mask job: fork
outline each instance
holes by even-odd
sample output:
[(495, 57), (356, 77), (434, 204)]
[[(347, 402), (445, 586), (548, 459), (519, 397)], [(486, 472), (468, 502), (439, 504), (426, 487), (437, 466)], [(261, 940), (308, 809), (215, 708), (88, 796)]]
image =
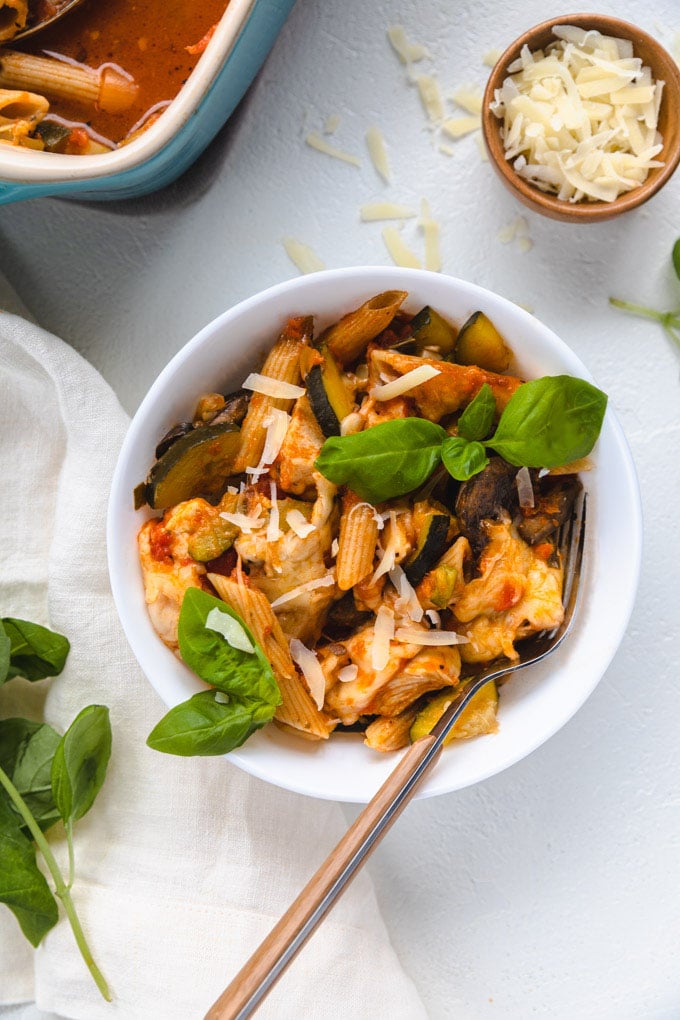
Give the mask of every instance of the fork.
[(559, 646), (570, 630), (578, 605), (586, 532), (586, 495), (581, 491), (570, 516), (559, 532), (558, 547), (564, 568), (563, 600), (564, 616), (560, 625), (521, 643), (519, 659), (515, 661), (498, 660), (479, 669), (462, 692), (454, 698), (430, 733), (416, 740), (405, 753), (387, 779), (283, 916), (206, 1014), (205, 1020), (244, 1020), (254, 1012), (414, 794), (415, 790), (438, 759), (447, 735), (466, 706), (480, 689), (490, 681), (503, 682), (511, 674), (545, 658)]

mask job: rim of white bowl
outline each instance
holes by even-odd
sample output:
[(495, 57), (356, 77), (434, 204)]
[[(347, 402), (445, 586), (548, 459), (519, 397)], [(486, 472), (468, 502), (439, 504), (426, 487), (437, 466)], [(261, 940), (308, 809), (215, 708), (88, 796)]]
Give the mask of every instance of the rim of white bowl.
[[(121, 624), (135, 657), (152, 686), (168, 706), (182, 699), (168, 700), (166, 685), (158, 680), (158, 653), (165, 647), (159, 639), (157, 648), (139, 647), (138, 622), (127, 610), (128, 583), (124, 569), (127, 556), (118, 554), (126, 539), (121, 530), (121, 511), (131, 497), (123, 481), (129, 455), (144, 435), (146, 419), (170, 380), (181, 374), (183, 366), (224, 327), (261, 304), (267, 304), (285, 295), (291, 298), (291, 309), (303, 291), (350, 280), (356, 281), (357, 289), (399, 288), (417, 292), (419, 282), (438, 281), (438, 286), (463, 288), (470, 297), (478, 300), (479, 307), (497, 305), (534, 331), (538, 328), (565, 371), (592, 381), (592, 377), (577, 355), (548, 327), (525, 310), (492, 291), (461, 279), (422, 270), (367, 266), (323, 271), (280, 283), (243, 300), (212, 320), (179, 350), (156, 378), (133, 418), (121, 449), (112, 482), (107, 519), (107, 547), (111, 585)], [(413, 799), (421, 799), (459, 790), (496, 775), (532, 753), (565, 725), (589, 697), (608, 668), (624, 636), (633, 609), (639, 581), (642, 547), (642, 510), (640, 492), (632, 456), (621, 427), (612, 409), (608, 409), (600, 442), (606, 437), (617, 462), (623, 503), (626, 507), (626, 555), (619, 569), (625, 570), (625, 583), (616, 589), (618, 603), (615, 624), (598, 636), (593, 669), (587, 683), (581, 682), (577, 693), (572, 686), (566, 703), (548, 724), (542, 717), (533, 738), (499, 752), (501, 733), (484, 739), (495, 741), (494, 755), (471, 775), (450, 779), (441, 759)], [(329, 790), (315, 780), (314, 770), (303, 769), (298, 777), (276, 775), (268, 763), (269, 755), (248, 754), (248, 749), (263, 735), (261, 730), (242, 747), (225, 756), (241, 769), (258, 778), (291, 791), (314, 797), (350, 803), (366, 803), (396, 764), (396, 757), (380, 755), (362, 789), (348, 782), (342, 790)], [(547, 670), (556, 662), (565, 662), (578, 646), (579, 614), (573, 634), (548, 661)], [(515, 684), (505, 687), (501, 700), (514, 692), (522, 698), (520, 673)], [(310, 749), (306, 741), (300, 741), (299, 755), (301, 759)], [(279, 759), (282, 752), (272, 751), (272, 759)], [(542, 669), (540, 664), (531, 670), (532, 675)], [(389, 768), (378, 766), (389, 759)]]

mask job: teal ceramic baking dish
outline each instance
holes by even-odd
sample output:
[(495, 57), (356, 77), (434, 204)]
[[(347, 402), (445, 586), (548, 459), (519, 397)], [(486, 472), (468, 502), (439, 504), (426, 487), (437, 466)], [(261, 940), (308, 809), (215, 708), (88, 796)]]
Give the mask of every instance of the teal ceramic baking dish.
[(265, 60), (295, 0), (231, 0), (201, 60), (177, 97), (159, 119), (135, 141), (110, 153), (82, 156), (38, 152), (18, 146), (0, 145), (0, 205), (47, 195), (71, 196), (91, 200), (111, 200), (143, 195), (163, 187), (183, 173), (200, 154), (232, 113)]

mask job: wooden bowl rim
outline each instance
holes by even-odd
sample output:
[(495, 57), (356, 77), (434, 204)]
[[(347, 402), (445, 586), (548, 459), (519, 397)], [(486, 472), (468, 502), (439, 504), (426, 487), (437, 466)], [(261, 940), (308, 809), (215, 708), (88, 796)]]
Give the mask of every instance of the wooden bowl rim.
[(634, 44), (641, 42), (655, 55), (654, 61), (646, 60), (647, 64), (653, 64), (654, 77), (665, 82), (662, 103), (666, 103), (668, 120), (677, 120), (680, 103), (680, 68), (662, 44), (647, 32), (628, 22), (614, 16), (580, 13), (554, 17), (535, 25), (514, 40), (500, 56), (491, 71), (484, 92), (482, 110), (482, 134), (491, 163), (504, 182), (524, 205), (552, 218), (568, 222), (590, 222), (603, 221), (640, 206), (658, 192), (675, 171), (680, 161), (680, 130), (675, 132), (671, 147), (667, 150), (666, 131), (662, 153), (665, 163), (663, 167), (651, 171), (643, 184), (609, 203), (600, 201), (571, 204), (541, 190), (519, 177), (505, 157), (505, 151), (500, 135), (500, 122), (490, 110), (490, 105), (506, 74), (506, 68), (518, 55), (525, 44), (533, 50), (546, 46), (546, 41), (538, 42), (541, 37), (549, 34), (556, 25), (573, 25), (621, 38), (629, 38)]

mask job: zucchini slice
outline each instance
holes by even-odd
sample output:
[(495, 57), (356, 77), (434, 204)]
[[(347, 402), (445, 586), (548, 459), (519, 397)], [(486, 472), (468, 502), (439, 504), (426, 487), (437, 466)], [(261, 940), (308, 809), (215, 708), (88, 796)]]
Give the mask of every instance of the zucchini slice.
[(325, 436), (341, 436), (341, 421), (351, 412), (354, 406), (344, 382), (342, 374), (332, 352), (323, 344), (319, 350), (323, 358), (323, 364), (314, 364), (305, 377), (308, 398), (313, 412)]
[[(498, 728), (496, 718), (498, 702), (498, 694), (495, 682), (491, 681), (477, 692), (465, 708), (445, 739), (444, 744), (448, 744), (455, 739), (465, 739), (495, 732)], [(429, 733), (442, 716), (454, 697), (458, 696), (465, 687), (465, 681), (462, 681), (460, 687), (448, 688), (434, 696), (419, 712), (411, 727), (409, 735), (412, 742)]]
[(429, 306), (425, 306), (421, 311), (416, 314), (411, 322), (411, 327), (416, 346), (417, 352), (421, 354), (425, 347), (438, 347), (443, 357), (452, 354), (456, 345), (457, 329), (443, 318), (440, 314)]
[(216, 497), (223, 492), (240, 444), (240, 430), (232, 424), (222, 423), (194, 429), (174, 442), (155, 463), (147, 479), (146, 492), (148, 505), (154, 509), (165, 509), (196, 496)]
[(404, 563), (403, 568), (409, 582), (414, 587), (421, 583), (425, 576), (435, 565), (446, 549), (448, 532), (450, 525), (450, 517), (445, 513), (433, 512), (427, 515), (422, 526), (419, 531), (417, 544), (415, 549)]
[(475, 365), (483, 369), (497, 373), (505, 373), (513, 355), (498, 330), (483, 312), (477, 311), (468, 318), (459, 332), (453, 359), (457, 364), (468, 365)]

